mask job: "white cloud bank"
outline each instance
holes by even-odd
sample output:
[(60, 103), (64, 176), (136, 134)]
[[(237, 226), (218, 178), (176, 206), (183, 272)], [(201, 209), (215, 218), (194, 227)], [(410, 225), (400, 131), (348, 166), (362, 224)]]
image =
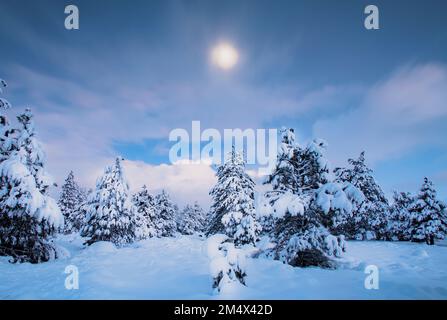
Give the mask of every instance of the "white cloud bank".
[(173, 200), (181, 206), (197, 201), (206, 209), (209, 207), (211, 199), (208, 194), (212, 187), (216, 182), (215, 172), (209, 164), (205, 163), (195, 163), (179, 162), (171, 165), (165, 164), (155, 165), (151, 165), (141, 161), (131, 161), (127, 160), (122, 163), (124, 163), (125, 173), (132, 191), (136, 191), (145, 184), (152, 193), (157, 193), (164, 189), (169, 192)]

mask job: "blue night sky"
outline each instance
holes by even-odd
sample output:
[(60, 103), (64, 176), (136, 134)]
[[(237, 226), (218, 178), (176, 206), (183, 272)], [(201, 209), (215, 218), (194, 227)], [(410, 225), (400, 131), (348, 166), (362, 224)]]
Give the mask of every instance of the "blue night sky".
[[(166, 188), (174, 193), (187, 192), (174, 184), (186, 180), (189, 188), (196, 188), (195, 198), (202, 199), (212, 180), (207, 169), (191, 175), (191, 170), (171, 170), (168, 156), (170, 131), (175, 128), (191, 129), (191, 120), (200, 120), (203, 128), (277, 128), (288, 126), (296, 128), (298, 142), (303, 144), (317, 136), (329, 142), (328, 157), (334, 166), (343, 165), (348, 157), (356, 157), (363, 149), (377, 179), (388, 195), (394, 189), (416, 192), (425, 175), (433, 180), (441, 197), (447, 198), (447, 2), (442, 0), (336, 1), (265, 1), (261, 0), (145, 1), (104, 0), (86, 1), (46, 1), (0, 0), (0, 76), (10, 84), (5, 96), (13, 105), (12, 115), (29, 105), (36, 114), (36, 125), (48, 158), (48, 169), (60, 182), (72, 168), (84, 184), (91, 185), (106, 163), (119, 154), (148, 175), (129, 169), (130, 180), (138, 183), (147, 178), (154, 189)], [(240, 62), (231, 70), (219, 70), (209, 62), (210, 49), (221, 41), (230, 42), (239, 52)], [(80, 12), (80, 29), (69, 31), (64, 28), (64, 7), (69, 4), (78, 5)], [(380, 12), (380, 30), (365, 30), (363, 9), (369, 4), (378, 5)]]

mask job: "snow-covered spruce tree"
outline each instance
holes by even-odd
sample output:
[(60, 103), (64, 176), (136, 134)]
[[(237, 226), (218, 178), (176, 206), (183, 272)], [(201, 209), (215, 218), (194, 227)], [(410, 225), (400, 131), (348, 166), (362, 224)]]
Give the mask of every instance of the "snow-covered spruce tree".
[(298, 162), (298, 153), (300, 149), (295, 140), (294, 128), (287, 128), (283, 127), (280, 131), (281, 137), (281, 142), (278, 148), (277, 159), (276, 165), (271, 174), (267, 176), (263, 183), (264, 184), (270, 184), (273, 190), (265, 193), (260, 204), (260, 208), (258, 208), (258, 219), (261, 225), (263, 234), (268, 234), (273, 230), (277, 218), (275, 214), (271, 214), (270, 209), (284, 193), (294, 194), (298, 193), (298, 176), (297, 172)]
[[(11, 106), (9, 102), (5, 99), (1, 97), (0, 98), (0, 110), (6, 110), (11, 108)], [(7, 87), (7, 83), (2, 79), (0, 79), (0, 94), (3, 94), (3, 90)], [(6, 119), (2, 114), (2, 119)]]
[(383, 240), (388, 238), (387, 231), (388, 226), (389, 204), (382, 190), (372, 175), (372, 170), (365, 164), (365, 153), (362, 151), (358, 159), (348, 159), (349, 168), (335, 168), (336, 182), (349, 182), (362, 191), (365, 197), (365, 201), (355, 209), (350, 220), (349, 220), (344, 228), (345, 234), (349, 239), (378, 239)]
[(333, 267), (332, 259), (341, 255), (345, 248), (344, 235), (333, 235), (338, 226), (343, 222), (350, 213), (355, 203), (364, 199), (360, 191), (349, 183), (338, 183), (332, 182), (329, 164), (325, 156), (326, 142), (318, 139), (308, 144), (305, 148), (295, 147), (296, 161), (292, 164), (296, 167), (291, 171), (297, 176), (293, 178), (297, 183), (296, 190), (289, 190), (277, 186), (275, 196), (271, 196), (273, 192), (267, 192), (265, 197), (260, 201), (259, 216), (272, 216), (275, 222), (274, 227), (270, 234), (271, 240), (275, 243), (274, 247), (266, 251), (266, 255), (282, 261), (291, 265), (303, 267), (310, 266)]
[(62, 186), (62, 191), (58, 203), (61, 211), (64, 216), (65, 223), (64, 228), (64, 233), (78, 232), (82, 228), (84, 221), (82, 217), (79, 212), (82, 204), (86, 201), (86, 195), (82, 188), (81, 189), (75, 180), (73, 171), (70, 172)]
[(181, 234), (190, 235), (197, 233), (203, 232), (205, 228), (206, 216), (204, 211), (196, 201), (193, 205), (186, 205), (182, 211), (180, 215), (180, 220), (178, 224), (178, 229)]
[(328, 164), (324, 154), (327, 145), (326, 141), (317, 138), (302, 149), (295, 141), (294, 129), (281, 129), (282, 138), (277, 157), (277, 163), (272, 173), (268, 176), (264, 183), (271, 184), (274, 191), (279, 191), (290, 192), (296, 194), (300, 194), (308, 190), (312, 190), (329, 181), (331, 176)]
[[(11, 128), (2, 110), (6, 107), (11, 107), (3, 98), (0, 102), (1, 141), (0, 178), (0, 255), (13, 257), (13, 261), (37, 263), (47, 261), (53, 258), (57, 258), (58, 251), (49, 238), (63, 225), (63, 217), (54, 199), (48, 196), (48, 190), (52, 182), (44, 168), (45, 156), (35, 135), (32, 113), (29, 109), (17, 117), (22, 128), (16, 129)], [(0, 81), (1, 85), (5, 86), (4, 82)]]
[(297, 164), (298, 184), (298, 194), (310, 198), (308, 209), (318, 215), (317, 220), (334, 235), (344, 235), (344, 231), (342, 227), (352, 213), (353, 209), (360, 205), (364, 200), (364, 196), (361, 191), (349, 182), (339, 182), (333, 181), (330, 164), (326, 157), (327, 141), (320, 139), (315, 139), (304, 148), (297, 151), (299, 160)]
[(434, 245), (435, 239), (444, 239), (447, 231), (447, 218), (446, 205), (437, 199), (436, 191), (434, 188), (433, 183), (427, 178), (425, 178), (419, 193), (410, 209), (411, 217), (410, 234), (411, 232), (411, 241), (418, 242), (425, 242), (430, 245)]
[(176, 233), (179, 232), (179, 224), (181, 220), (180, 215), (181, 217), (181, 211), (176, 203), (174, 203), (174, 223), (176, 227)]
[(193, 209), (191, 205), (187, 204), (179, 213), (179, 215), (177, 218), (177, 229), (180, 234), (189, 235), (194, 234), (193, 226), (195, 225), (193, 216), (192, 211), (193, 213)]
[(87, 223), (87, 212), (89, 207), (88, 202), (88, 201), (90, 197), (93, 193), (93, 189), (89, 188), (82, 188), (81, 186), (80, 190), (83, 200), (80, 204), (78, 208), (78, 210), (74, 211), (74, 220), (79, 224), (78, 230), (81, 234), (84, 227)]
[(296, 172), (298, 184), (296, 193), (301, 194), (317, 189), (326, 183), (332, 181), (329, 162), (326, 158), (325, 153), (328, 145), (326, 141), (322, 139), (315, 139), (304, 148), (297, 148), (297, 165)]
[(196, 232), (202, 233), (205, 232), (207, 219), (208, 215), (205, 211), (196, 200), (193, 205), (193, 209), (194, 217), (196, 217)]
[(233, 147), (224, 164), (218, 167), (216, 175), (218, 180), (216, 184), (210, 192), (213, 202), (211, 209), (212, 218), (208, 234), (225, 233), (231, 238), (233, 238), (236, 245), (251, 244), (255, 243), (261, 230), (261, 226), (255, 219), (256, 215), (254, 207), (254, 188), (255, 184), (245, 171), (245, 162), (242, 156), (235, 151)]
[[(9, 158), (10, 153), (14, 150), (18, 151), (17, 138), (14, 134), (16, 133), (17, 129), (12, 127), (9, 122), (7, 117), (3, 112), (11, 108), (11, 104), (4, 98), (0, 97), (0, 162), (1, 162)], [(8, 86), (4, 80), (0, 79), (0, 96), (3, 92), (3, 89)]]
[(272, 173), (266, 177), (264, 184), (270, 184), (274, 190), (287, 191), (295, 193), (298, 189), (297, 175), (295, 171), (297, 167), (297, 152), (299, 149), (295, 141), (294, 129), (290, 128), (282, 128), (280, 132), (281, 134), (281, 142), (279, 148), (278, 147), (277, 161), (276, 165)]
[(147, 189), (146, 185), (144, 185), (141, 190), (134, 194), (132, 199), (134, 204), (136, 208), (136, 225), (137, 223), (136, 232), (136, 237), (140, 240), (145, 239), (159, 235), (155, 226), (156, 215), (156, 211), (154, 199)]
[(261, 226), (255, 218), (254, 215), (249, 214), (243, 215), (242, 211), (227, 212), (222, 218), (222, 224), (224, 225), (226, 234), (231, 236), (236, 246), (240, 246), (246, 244), (255, 244), (259, 237), (261, 230)]
[(128, 183), (126, 182), (120, 158), (117, 158), (114, 165), (106, 168), (103, 176), (99, 178), (96, 184), (96, 190), (90, 195), (86, 205), (86, 222), (80, 235), (91, 238), (85, 242), (89, 245), (95, 242), (100, 241), (109, 241), (118, 246), (133, 242), (135, 239), (136, 219), (135, 208), (132, 203)]
[(390, 207), (389, 221), (388, 226), (389, 232), (388, 230), (389, 236), (392, 240), (405, 241), (409, 241), (411, 238), (410, 230), (411, 220), (410, 208), (414, 202), (414, 197), (408, 192), (400, 192), (394, 191), (393, 196), (393, 203)]
[(165, 190), (162, 190), (162, 192), (156, 196), (155, 200), (156, 214), (155, 227), (157, 230), (157, 234), (162, 237), (171, 237), (175, 235), (177, 228), (175, 217), (177, 216), (176, 207)]
[(213, 289), (218, 293), (224, 292), (231, 289), (232, 286), (239, 284), (245, 285), (246, 273), (246, 258), (243, 250), (235, 248), (234, 245), (226, 235), (221, 234), (217, 234), (210, 237), (207, 243), (208, 255), (211, 261), (210, 264), (210, 269), (213, 280)]

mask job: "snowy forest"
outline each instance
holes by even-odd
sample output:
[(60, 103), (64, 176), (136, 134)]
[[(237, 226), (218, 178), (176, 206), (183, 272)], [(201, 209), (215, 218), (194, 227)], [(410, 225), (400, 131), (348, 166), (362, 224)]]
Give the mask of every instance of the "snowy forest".
[[(29, 108), (17, 115), (17, 125), (13, 125), (4, 112), (13, 106), (3, 97), (7, 82), (1, 80), (0, 117), (0, 253), (13, 268), (25, 263), (44, 265), (67, 257), (66, 250), (58, 243), (57, 238), (78, 239), (84, 251), (98, 243), (108, 242), (118, 251), (152, 240), (157, 241), (195, 237), (206, 244), (211, 281), (210, 290), (216, 293), (224, 292), (235, 285), (249, 287), (250, 272), (246, 269), (247, 261), (272, 261), (300, 269), (312, 268), (336, 270), (342, 266), (341, 260), (350, 250), (349, 243), (408, 242), (429, 248), (445, 237), (447, 232), (447, 212), (445, 203), (438, 198), (435, 187), (428, 177), (421, 181), (419, 193), (412, 194), (404, 190), (395, 190), (392, 199), (388, 199), (368, 165), (367, 152), (360, 153), (357, 158), (347, 159), (345, 167), (332, 168), (326, 154), (328, 145), (323, 139), (315, 139), (307, 144), (297, 143), (293, 128), (282, 128), (276, 166), (263, 182), (268, 190), (261, 194), (256, 193), (254, 181), (247, 172), (243, 154), (233, 148), (223, 164), (216, 168), (217, 182), (209, 192), (213, 202), (210, 208), (202, 208), (194, 199), (183, 208), (179, 208), (166, 191), (156, 194), (149, 192), (150, 180), (135, 193), (131, 193), (120, 156), (98, 178), (94, 190), (77, 184), (75, 172), (66, 169), (69, 173), (62, 185), (56, 186), (47, 172), (44, 150), (36, 134), (33, 113)], [(55, 199), (49, 195), (52, 188), (59, 188), (59, 198)]]

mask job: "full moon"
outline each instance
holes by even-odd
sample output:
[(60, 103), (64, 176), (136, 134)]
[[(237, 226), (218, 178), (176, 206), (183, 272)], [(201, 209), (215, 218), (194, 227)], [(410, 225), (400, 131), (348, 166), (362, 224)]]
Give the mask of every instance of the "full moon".
[(239, 57), (237, 50), (229, 43), (220, 43), (212, 49), (211, 54), (211, 59), (213, 64), (222, 69), (227, 70), (231, 69), (237, 64)]

